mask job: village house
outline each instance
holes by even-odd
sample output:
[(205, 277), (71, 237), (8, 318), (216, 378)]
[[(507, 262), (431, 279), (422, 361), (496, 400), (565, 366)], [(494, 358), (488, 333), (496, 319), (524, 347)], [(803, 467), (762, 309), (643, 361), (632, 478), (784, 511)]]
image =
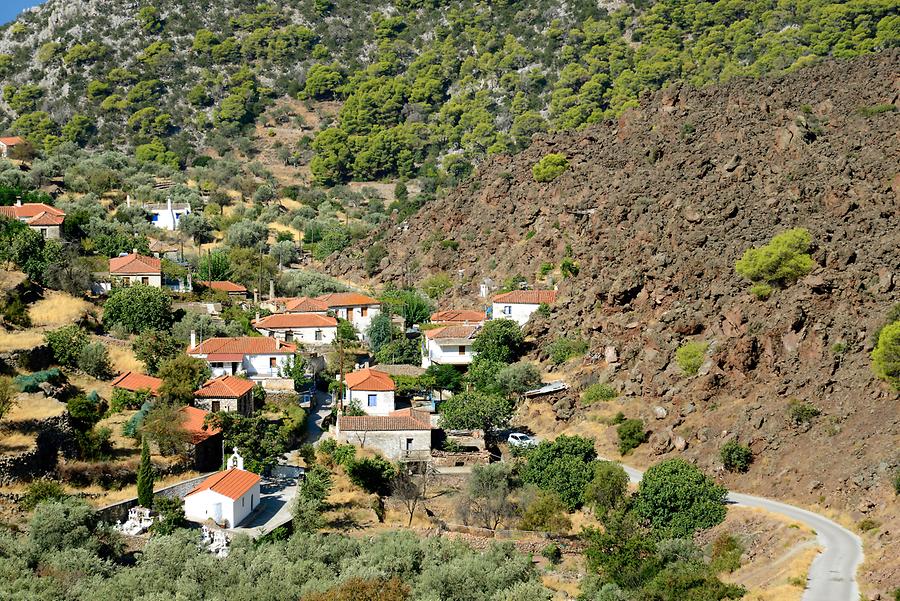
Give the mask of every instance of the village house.
[(45, 239), (61, 239), (61, 228), (65, 219), (65, 213), (61, 210), (43, 203), (23, 203), (19, 200), (12, 206), (0, 206), (0, 216), (18, 220), (26, 224), (32, 229), (39, 232)]
[(205, 420), (209, 412), (195, 407), (185, 406), (179, 410), (182, 417), (181, 425), (187, 437), (186, 446), (186, 455), (192, 459), (194, 469), (202, 472), (216, 469), (221, 466), (223, 449), (223, 434), (221, 429), (205, 425)]
[(348, 320), (360, 333), (364, 333), (368, 328), (373, 318), (380, 313), (380, 302), (374, 298), (355, 292), (329, 293), (315, 298), (322, 302), (339, 318)]
[(387, 374), (371, 368), (365, 368), (345, 375), (345, 388), (344, 405), (352, 404), (357, 406), (368, 415), (385, 416), (395, 410), (395, 394), (396, 386), (392, 378)]
[(185, 496), (184, 501), (185, 517), (191, 521), (202, 522), (210, 520), (223, 527), (232, 528), (239, 526), (253, 511), (260, 504), (260, 475), (243, 470), (243, 460), (234, 448), (234, 453), (229, 459), (227, 469), (211, 475)]
[(277, 297), (261, 302), (260, 307), (275, 313), (315, 313), (324, 315), (328, 312), (329, 306), (325, 302), (315, 299), (307, 297)]
[(247, 416), (251, 415), (254, 409), (253, 392), (254, 383), (247, 379), (229, 375), (222, 375), (205, 382), (194, 394), (196, 407), (211, 412), (234, 412)]
[(132, 371), (126, 371), (115, 378), (111, 384), (113, 388), (124, 390), (131, 392), (148, 392), (153, 396), (158, 396), (159, 389), (162, 384), (162, 379)]
[(152, 225), (160, 229), (171, 231), (175, 231), (178, 227), (181, 218), (191, 213), (191, 208), (189, 204), (185, 203), (173, 203), (170, 197), (165, 203), (144, 204), (143, 207), (150, 215)]
[(476, 336), (481, 327), (480, 325), (448, 325), (424, 331), (422, 367), (427, 368), (433, 364), (444, 365), (470, 365), (474, 357), (473, 346)]
[(162, 286), (162, 280), (161, 259), (140, 255), (135, 251), (129, 254), (109, 259), (109, 274), (113, 284), (124, 287), (139, 284), (147, 285), (158, 288)]
[(496, 295), (492, 298), (492, 319), (509, 319), (515, 321), (519, 326), (523, 326), (534, 312), (543, 304), (550, 305), (556, 301), (557, 294), (556, 290), (517, 290)]
[(287, 342), (298, 342), (304, 345), (317, 346), (332, 344), (336, 338), (338, 321), (332, 316), (313, 313), (276, 313), (253, 321), (254, 328), (266, 337), (274, 337)]
[(11, 137), (0, 137), (0, 158), (8, 159), (9, 158), (15, 158), (17, 149), (27, 146), (26, 140), (17, 136)]
[(242, 285), (228, 281), (218, 280), (220, 281), (197, 281), (197, 284), (203, 286), (212, 290), (226, 293), (230, 298), (247, 299), (248, 289)]
[(432, 441), (432, 428), (429, 412), (412, 409), (403, 409), (384, 416), (339, 416), (335, 428), (335, 435), (338, 442), (344, 442), (380, 451), (388, 460), (411, 461), (430, 461)]
[(447, 325), (482, 325), (486, 319), (485, 311), (473, 310), (444, 310), (433, 313), (430, 317), (430, 322), (434, 324)]
[(284, 342), (277, 338), (257, 337), (210, 338), (197, 344), (196, 332), (191, 331), (191, 344), (187, 351), (188, 355), (206, 360), (214, 376), (246, 374), (251, 380), (260, 381), (279, 378), (281, 373), (297, 350), (296, 345)]

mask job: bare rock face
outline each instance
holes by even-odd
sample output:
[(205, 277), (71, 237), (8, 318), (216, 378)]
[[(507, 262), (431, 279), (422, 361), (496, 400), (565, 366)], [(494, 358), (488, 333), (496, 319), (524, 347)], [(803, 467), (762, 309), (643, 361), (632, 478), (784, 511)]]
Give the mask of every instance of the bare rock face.
[[(535, 341), (531, 359), (545, 360), (549, 343), (559, 336), (581, 337), (591, 344), (584, 362), (573, 368), (577, 382), (608, 381), (628, 402), (628, 417), (645, 415), (655, 431), (647, 447), (656, 455), (677, 452), (712, 473), (719, 465), (720, 432), (737, 432), (758, 456), (747, 475), (719, 474), (725, 485), (766, 495), (777, 480), (779, 497), (809, 505), (820, 503), (851, 513), (874, 487), (890, 488), (888, 472), (871, 471), (888, 460), (900, 430), (897, 395), (871, 374), (872, 339), (893, 304), (900, 303), (900, 168), (900, 111), (867, 115), (859, 109), (897, 102), (900, 48), (851, 60), (828, 61), (765, 81), (738, 80), (698, 90), (683, 86), (644, 98), (642, 107), (580, 132), (543, 134), (519, 156), (491, 156), (472, 178), (410, 218), (407, 229), (390, 222), (378, 235), (389, 251), (390, 263), (370, 282), (403, 284), (435, 273), (463, 271), (442, 306), (483, 306), (477, 286), (486, 276), (497, 282), (521, 273), (535, 289), (558, 285), (558, 298), (549, 316), (534, 315), (524, 331)], [(735, 263), (747, 249), (762, 246), (778, 233), (801, 226), (812, 234), (811, 256), (817, 267), (804, 277), (761, 300), (750, 293), (750, 283), (735, 272)], [(363, 282), (366, 241), (329, 261), (330, 272)], [(551, 183), (534, 183), (530, 167), (549, 152), (565, 153), (572, 167)], [(675, 360), (675, 350), (691, 339), (709, 344), (698, 376), (686, 377)], [(822, 414), (803, 427), (793, 428), (786, 414), (793, 399), (813, 404)], [(567, 256), (580, 267), (576, 277), (539, 278), (542, 263), (558, 265)], [(594, 409), (566, 401), (553, 405), (558, 419), (573, 420)], [(454, 254), (425, 241), (439, 237), (458, 241)], [(879, 515), (897, 505), (881, 501), (870, 513)], [(667, 412), (657, 420), (656, 406)], [(856, 474), (869, 474), (856, 485)]]

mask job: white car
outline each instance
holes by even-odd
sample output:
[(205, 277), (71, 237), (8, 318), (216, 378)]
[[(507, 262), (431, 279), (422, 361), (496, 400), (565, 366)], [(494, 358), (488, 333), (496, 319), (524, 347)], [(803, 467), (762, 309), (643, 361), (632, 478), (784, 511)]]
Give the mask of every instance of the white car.
[(537, 445), (538, 443), (537, 439), (529, 435), (522, 433), (511, 433), (508, 438), (508, 445), (515, 447), (532, 447)]

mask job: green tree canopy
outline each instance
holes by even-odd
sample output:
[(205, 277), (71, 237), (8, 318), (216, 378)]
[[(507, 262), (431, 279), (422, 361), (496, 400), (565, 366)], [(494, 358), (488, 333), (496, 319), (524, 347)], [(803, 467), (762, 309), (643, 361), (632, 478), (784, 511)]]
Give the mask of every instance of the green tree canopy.
[(113, 290), (104, 305), (103, 321), (107, 327), (118, 326), (131, 333), (139, 333), (149, 330), (168, 330), (171, 326), (172, 313), (171, 296), (165, 291), (159, 288), (141, 284), (123, 288), (117, 288)]
[(593, 461), (597, 458), (593, 440), (578, 436), (561, 435), (552, 441), (542, 441), (527, 453), (526, 461), (520, 472), (521, 477), (524, 482), (533, 484), (542, 489), (555, 492), (569, 509), (575, 509), (582, 504), (586, 489), (593, 476)]

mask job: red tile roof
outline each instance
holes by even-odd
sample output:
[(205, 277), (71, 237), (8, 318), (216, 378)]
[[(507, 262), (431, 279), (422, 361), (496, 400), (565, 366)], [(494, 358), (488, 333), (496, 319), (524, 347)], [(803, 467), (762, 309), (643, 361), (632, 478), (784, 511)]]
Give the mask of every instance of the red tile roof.
[(337, 327), (337, 320), (331, 316), (314, 313), (279, 313), (264, 317), (253, 322), (256, 328), (277, 329), (312, 328), (333, 327)]
[(202, 342), (195, 347), (187, 349), (188, 354), (195, 355), (235, 355), (239, 357), (246, 355), (273, 354), (294, 354), (297, 349), (296, 345), (267, 337), (240, 337), (224, 338), (211, 338)]
[(58, 226), (63, 224), (65, 218), (64, 215), (57, 215), (46, 212), (42, 212), (27, 221), (27, 224), (31, 226)]
[(211, 437), (218, 434), (223, 430), (219, 428), (204, 426), (205, 417), (211, 413), (196, 407), (186, 406), (179, 410), (184, 417), (181, 423), (182, 428), (189, 434), (192, 444), (198, 444)]
[(254, 384), (250, 381), (246, 379), (229, 375), (224, 375), (219, 377), (212, 379), (203, 384), (200, 389), (195, 392), (195, 397), (208, 398), (239, 398), (253, 390)]
[(493, 302), (516, 304), (543, 304), (541, 303), (551, 304), (556, 301), (557, 291), (553, 290), (518, 290), (500, 294), (493, 297)]
[(144, 256), (139, 254), (132, 253), (124, 256), (113, 258), (109, 260), (109, 270), (111, 274), (120, 274), (129, 275), (148, 274), (157, 275), (161, 274), (161, 260), (156, 258)]
[(479, 323), (485, 321), (486, 317), (484, 311), (468, 310), (446, 310), (433, 313), (429, 320), (434, 323)]
[(247, 293), (247, 288), (239, 284), (228, 281), (198, 281), (199, 284), (211, 289), (232, 293)]
[(0, 207), (0, 214), (10, 218), (25, 219), (31, 219), (43, 213), (64, 217), (65, 213), (61, 210), (44, 203), (24, 203), (26, 204), (5, 206)]
[(474, 339), (475, 335), (479, 330), (480, 326), (449, 325), (424, 331), (426, 338), (434, 340), (449, 339)]
[(381, 303), (376, 299), (359, 293), (351, 292), (340, 292), (322, 295), (315, 298), (325, 303), (331, 308), (336, 307), (362, 306), (377, 305)]
[(189, 496), (198, 492), (206, 490), (211, 490), (234, 500), (238, 499), (249, 491), (255, 485), (260, 481), (260, 476), (251, 472), (233, 468), (228, 470), (219, 472), (210, 476), (185, 496)]
[(326, 312), (329, 308), (328, 304), (320, 300), (307, 297), (297, 297), (295, 298), (288, 298), (282, 299), (285, 312)]
[(23, 138), (16, 136), (12, 137), (0, 137), (0, 142), (8, 146), (12, 146), (26, 142)]
[(394, 382), (388, 374), (370, 368), (366, 368), (346, 375), (345, 382), (348, 388), (352, 390), (375, 391), (392, 391), (396, 389)]
[(338, 429), (345, 431), (380, 431), (431, 430), (430, 421), (423, 420), (417, 416), (400, 414), (394, 412), (387, 416), (339, 416), (338, 421)]
[(149, 390), (154, 396), (158, 394), (159, 387), (162, 383), (162, 379), (151, 376), (131, 371), (127, 371), (119, 375), (112, 383), (113, 387), (132, 391)]

